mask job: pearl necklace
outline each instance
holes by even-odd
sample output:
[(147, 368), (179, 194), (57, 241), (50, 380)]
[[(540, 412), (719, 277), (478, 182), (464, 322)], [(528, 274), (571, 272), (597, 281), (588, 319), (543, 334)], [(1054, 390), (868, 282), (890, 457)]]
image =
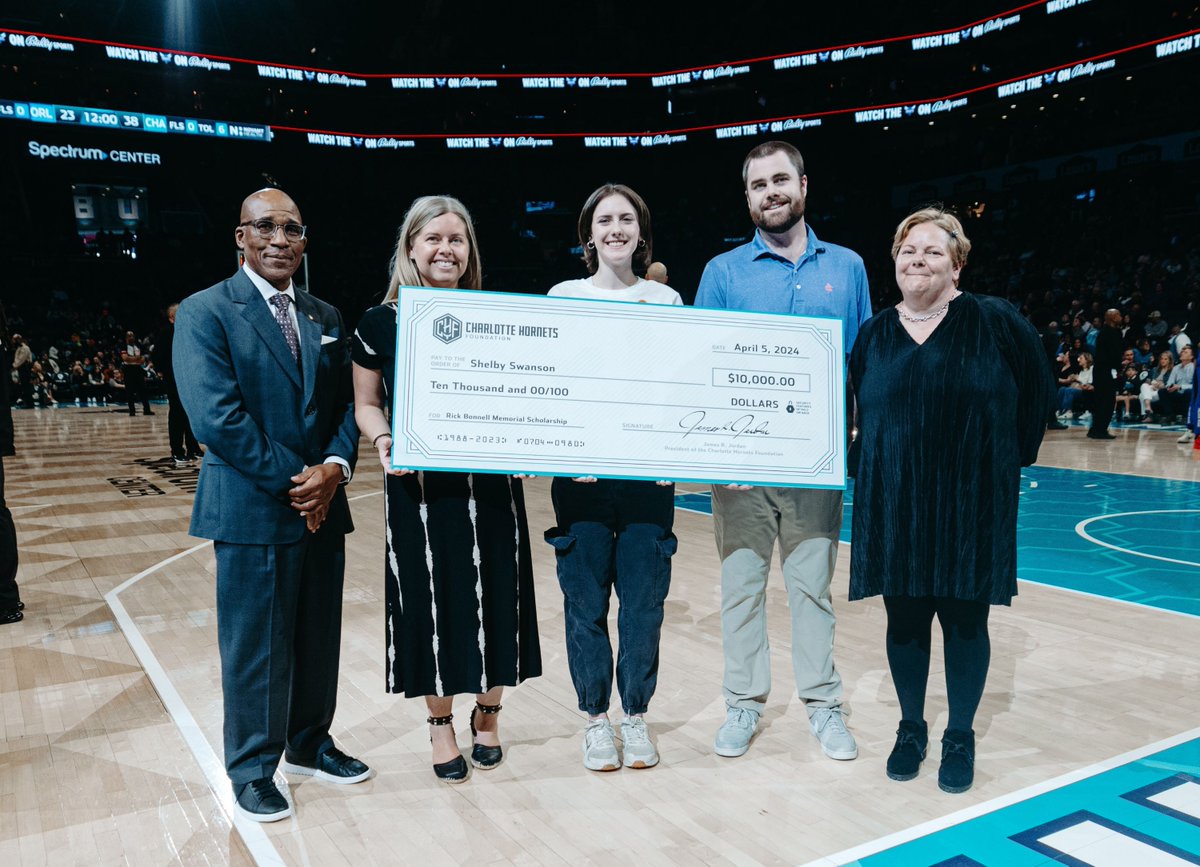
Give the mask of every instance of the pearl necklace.
[(947, 299), (939, 308), (930, 313), (922, 315), (912, 315), (906, 311), (902, 303), (897, 305), (895, 309), (902, 318), (915, 323), (926, 322), (935, 319), (945, 313), (951, 300), (958, 295)]

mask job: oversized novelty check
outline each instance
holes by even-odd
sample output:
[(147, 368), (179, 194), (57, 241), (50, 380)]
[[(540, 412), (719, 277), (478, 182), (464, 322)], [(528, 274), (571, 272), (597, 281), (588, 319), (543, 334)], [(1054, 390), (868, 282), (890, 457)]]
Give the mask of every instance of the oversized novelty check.
[(842, 322), (835, 319), (487, 292), (401, 287), (397, 316), (398, 331), (393, 422), (393, 465), (398, 468), (516, 473), (837, 488), (845, 487), (844, 367)]

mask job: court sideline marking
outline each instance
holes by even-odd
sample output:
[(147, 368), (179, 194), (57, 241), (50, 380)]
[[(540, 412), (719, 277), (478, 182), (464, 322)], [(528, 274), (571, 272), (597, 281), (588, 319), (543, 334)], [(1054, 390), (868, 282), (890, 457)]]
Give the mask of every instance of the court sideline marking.
[[(233, 796), (223, 766), (184, 701), (119, 598), (124, 591), (166, 566), (212, 545), (212, 541), (206, 541), (156, 563), (109, 591), (104, 598), (132, 649), (205, 776), (210, 789), (232, 826), (237, 828), (255, 863), (264, 867), (282, 867), (286, 864), (262, 825), (242, 818), (233, 811)], [(808, 863), (805, 867), (830, 867), (844, 864), (878, 853), (1114, 768), (1200, 736), (1200, 727), (1190, 731), (1030, 786), (942, 817)], [(1087, 519), (1075, 527), (1081, 536), (1100, 545), (1127, 553), (1191, 565), (1197, 564), (1128, 551), (1091, 538), (1079, 528), (1091, 521), (1119, 515), (1105, 515)], [(1126, 601), (1039, 583), (1035, 581), (1037, 585), (1114, 602)], [(347, 498), (351, 501), (382, 495), (382, 490)], [(1160, 511), (1193, 512), (1197, 510), (1155, 510)]]
[(966, 808), (950, 814), (877, 839), (807, 863), (802, 867), (840, 867), (991, 813), (1114, 769), (1186, 742), (1200, 738), (1199, 727), (1059, 776)]
[[(243, 818), (234, 811), (232, 791), (224, 767), (181, 696), (120, 599), (122, 593), (161, 568), (212, 545), (212, 540), (203, 542), (156, 563), (122, 583), (106, 594), (104, 598), (135, 655), (199, 766), (214, 797), (232, 826), (237, 829), (254, 862), (261, 867), (285, 867), (286, 863), (261, 824)], [(368, 497), (381, 495), (383, 491), (374, 491), (347, 498), (351, 502)]]

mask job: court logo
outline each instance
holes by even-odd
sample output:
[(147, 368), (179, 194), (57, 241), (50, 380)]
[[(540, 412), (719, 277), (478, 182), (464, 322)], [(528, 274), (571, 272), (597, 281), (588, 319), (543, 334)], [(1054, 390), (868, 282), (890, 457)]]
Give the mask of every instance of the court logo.
[(435, 337), (443, 343), (448, 344), (457, 340), (462, 336), (462, 322), (452, 315), (446, 314), (433, 321), (433, 333)]

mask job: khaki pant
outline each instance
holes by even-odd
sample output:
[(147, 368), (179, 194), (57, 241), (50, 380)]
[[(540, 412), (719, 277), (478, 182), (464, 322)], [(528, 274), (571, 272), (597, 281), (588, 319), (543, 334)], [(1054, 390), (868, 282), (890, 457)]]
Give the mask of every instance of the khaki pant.
[(842, 491), (764, 486), (741, 492), (713, 486), (715, 537), (722, 564), (722, 627), (725, 662), (724, 690), (727, 706), (761, 710), (771, 689), (770, 653), (766, 615), (766, 587), (773, 550), (778, 539), (784, 584), (787, 590), (792, 623), (792, 660), (799, 698), (812, 707), (840, 706), (842, 683), (833, 663), (834, 614), (830, 589), (842, 519)]

